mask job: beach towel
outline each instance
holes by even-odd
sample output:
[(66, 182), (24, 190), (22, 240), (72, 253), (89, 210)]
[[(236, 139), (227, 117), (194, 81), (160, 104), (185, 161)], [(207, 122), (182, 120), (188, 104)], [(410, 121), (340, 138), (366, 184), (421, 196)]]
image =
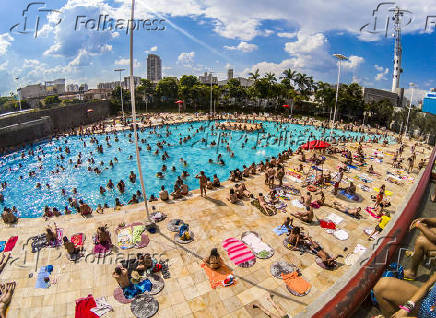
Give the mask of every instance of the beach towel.
[(147, 279), (144, 280), (136, 284), (131, 284), (123, 289), (124, 296), (128, 299), (131, 299), (140, 294), (151, 291), (152, 287), (152, 283)]
[(46, 234), (40, 234), (42, 235), (35, 236), (30, 238), (31, 242), (32, 240), (31, 245), (32, 253), (35, 253), (43, 248), (48, 246), (48, 243), (46, 238)]
[(317, 203), (319, 202), (313, 201), (310, 205), (311, 207), (315, 209), (319, 209), (321, 206)]
[(78, 233), (71, 236), (71, 241), (77, 249), (83, 246), (84, 240), (84, 234), (82, 233)]
[(135, 299), (131, 302), (130, 307), (131, 311), (135, 317), (140, 318), (148, 318), (153, 316), (158, 312), (159, 308), (159, 304), (157, 300), (152, 297), (154, 296), (148, 295), (142, 295), (135, 297)]
[(221, 267), (215, 270), (208, 267), (204, 262), (201, 266), (205, 271), (206, 275), (208, 278), (212, 289), (216, 289), (217, 287), (224, 286), (223, 282), (231, 275), (233, 274), (231, 270), (228, 266), (224, 264), (220, 266)]
[(343, 222), (344, 218), (343, 218), (339, 216), (334, 213), (330, 213), (325, 219), (329, 220), (333, 222), (337, 225), (338, 225)]
[(18, 236), (12, 236), (14, 237), (10, 237), (6, 243), (4, 250), (4, 252), (11, 252), (15, 246), (18, 239)]
[(96, 307), (97, 306), (95, 301), (92, 295), (88, 295), (88, 297), (84, 298), (80, 298), (76, 300), (75, 317), (76, 318), (98, 318), (99, 316), (91, 311), (91, 309)]
[[(391, 191), (387, 190), (385, 190), (384, 194), (388, 196), (391, 196), (393, 193)], [(375, 187), (374, 186), (373, 190), (378, 193), (380, 190), (379, 188)]]
[(113, 311), (113, 310), (112, 306), (108, 303), (106, 297), (102, 297), (95, 299), (96, 305), (97, 306), (93, 308), (92, 307), (90, 311), (100, 317), (109, 312)]
[(134, 244), (136, 244), (142, 241), (142, 234), (145, 230), (145, 226), (143, 225), (137, 225), (132, 227), (132, 240)]
[(50, 277), (51, 274), (53, 270), (53, 266), (51, 265), (46, 265), (48, 266), (43, 266), (41, 267), (36, 280), (35, 288), (42, 288), (44, 289), (49, 288), (50, 284), (50, 281), (46, 282), (45, 279)]
[(286, 285), (288, 290), (294, 295), (298, 296), (302, 296), (306, 295), (310, 292), (311, 286), (311, 284), (304, 279), (297, 271), (294, 271), (294, 272), (286, 274), (282, 273), (281, 275)]
[(166, 214), (165, 214), (161, 212), (153, 212), (155, 213), (151, 213), (150, 218), (155, 222), (159, 222), (163, 220), (167, 217)]
[(261, 213), (267, 216), (271, 216), (277, 214), (272, 212), (267, 211), (266, 212), (264, 208), (260, 206), (258, 199), (255, 199), (250, 202), (251, 204), (252, 205), (258, 209)]
[(258, 233), (250, 232), (244, 232), (241, 237), (241, 241), (249, 247), (258, 258), (265, 259), (270, 257), (274, 254), (274, 250), (267, 244), (263, 242), (261, 238), (256, 234)]
[(52, 247), (57, 247), (62, 245), (63, 243), (63, 229), (61, 228), (56, 228), (56, 240), (49, 245)]
[(348, 168), (354, 169), (358, 169), (358, 167), (353, 165), (347, 165)]
[(336, 226), (334, 222), (327, 220), (320, 219), (320, 224), (321, 228), (332, 230), (335, 230), (336, 228)]
[(284, 261), (279, 261), (272, 264), (271, 263), (270, 270), (271, 274), (276, 278), (281, 279), (283, 279), (281, 275), (284, 274), (288, 274), (299, 270), (298, 267), (293, 264), (288, 263)]
[(133, 247), (134, 245), (132, 241), (132, 232), (130, 227), (126, 227), (128, 228), (123, 228), (118, 230), (117, 233), (117, 244), (119, 248), (124, 249), (129, 249)]
[(340, 230), (336, 230), (333, 234), (337, 239), (343, 241), (348, 239), (349, 237), (349, 233), (342, 229), (338, 229)]
[(348, 199), (354, 201), (359, 201), (359, 196), (355, 194), (350, 194), (348, 193), (344, 190), (340, 190), (339, 193), (340, 194), (347, 198)]
[(367, 212), (373, 217), (377, 219), (380, 219), (381, 217), (382, 216), (378, 216), (373, 212), (374, 208), (370, 207), (366, 207), (365, 210)]
[(253, 260), (255, 259), (255, 256), (247, 246), (242, 242), (234, 238), (228, 238), (230, 239), (226, 239), (223, 243), (222, 246), (226, 251), (229, 257), (235, 265), (239, 265)]
[(123, 290), (119, 287), (117, 287), (114, 291), (113, 295), (114, 299), (123, 304), (131, 303), (133, 299), (127, 299), (124, 295)]
[(6, 241), (0, 241), (0, 252), (3, 252), (5, 248), (6, 244)]
[(93, 252), (97, 257), (101, 257), (105, 255), (109, 255), (111, 252), (112, 245), (111, 241), (102, 243), (101, 242), (97, 242), (97, 239), (95, 235), (93, 238), (93, 240), (95, 245), (94, 246)]
[(304, 205), (297, 199), (295, 199), (292, 201), (291, 202), (294, 207), (300, 208), (304, 208)]
[(273, 231), (279, 236), (283, 234), (288, 234), (289, 232), (289, 230), (285, 227), (286, 226), (280, 225), (273, 229)]

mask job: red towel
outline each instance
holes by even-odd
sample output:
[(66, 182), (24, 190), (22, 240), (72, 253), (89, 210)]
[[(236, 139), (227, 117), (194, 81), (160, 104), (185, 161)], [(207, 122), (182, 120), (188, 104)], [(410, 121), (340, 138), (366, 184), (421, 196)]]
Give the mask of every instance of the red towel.
[(71, 241), (74, 245), (77, 248), (83, 246), (83, 233), (80, 233), (76, 234), (71, 237)]
[(75, 318), (99, 318), (99, 316), (89, 310), (96, 307), (97, 307), (96, 303), (92, 295), (88, 295), (88, 297), (84, 298), (80, 298), (76, 300), (76, 305)]
[(336, 226), (334, 222), (330, 221), (326, 221), (321, 219), (320, 222), (320, 226), (323, 228), (335, 230), (336, 228)]
[(7, 242), (5, 247), (4, 252), (8, 252), (12, 251), (15, 246), (16, 243), (18, 239), (18, 236), (12, 236), (14, 237), (10, 237)]

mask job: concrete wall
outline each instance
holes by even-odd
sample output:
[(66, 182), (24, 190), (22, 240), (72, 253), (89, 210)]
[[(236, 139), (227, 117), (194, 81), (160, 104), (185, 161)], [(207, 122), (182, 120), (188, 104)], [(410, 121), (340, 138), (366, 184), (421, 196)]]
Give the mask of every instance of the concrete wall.
[(110, 101), (99, 101), (97, 102), (81, 103), (41, 110), (18, 114), (0, 118), (0, 147), (14, 146), (22, 143), (31, 141), (48, 136), (54, 133), (59, 132), (85, 124), (89, 124), (104, 119), (110, 115)]

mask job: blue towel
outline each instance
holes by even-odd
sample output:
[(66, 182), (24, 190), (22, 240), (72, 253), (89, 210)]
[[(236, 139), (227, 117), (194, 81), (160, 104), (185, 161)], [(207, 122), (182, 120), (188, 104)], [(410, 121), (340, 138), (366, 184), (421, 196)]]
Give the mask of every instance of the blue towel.
[(358, 169), (358, 167), (353, 165), (347, 165), (348, 167), (354, 169)]
[(35, 286), (35, 288), (45, 288), (43, 289), (49, 288), (49, 282), (45, 282), (44, 279), (50, 276), (50, 275), (53, 270), (53, 266), (51, 265), (47, 265), (49, 266), (42, 266), (38, 274)]
[(279, 236), (283, 234), (287, 234), (289, 233), (288, 229), (284, 226), (282, 225), (280, 225), (273, 229), (273, 231)]
[(322, 169), (316, 166), (312, 166), (312, 170), (313, 169), (317, 171), (324, 171)]
[(344, 196), (351, 200), (355, 201), (359, 201), (359, 197), (355, 194), (354, 195), (352, 194), (347, 193), (345, 190), (341, 190), (339, 193)]
[(128, 299), (130, 299), (134, 298), (137, 294), (142, 294), (147, 291), (151, 291), (152, 285), (151, 281), (147, 279), (137, 284), (131, 284), (123, 289), (124, 296)]
[(184, 224), (180, 227), (179, 232), (179, 237), (182, 237), (184, 232), (187, 231), (189, 231), (189, 226), (188, 224)]
[(0, 252), (3, 252), (5, 248), (6, 242), (7, 241), (0, 241)]

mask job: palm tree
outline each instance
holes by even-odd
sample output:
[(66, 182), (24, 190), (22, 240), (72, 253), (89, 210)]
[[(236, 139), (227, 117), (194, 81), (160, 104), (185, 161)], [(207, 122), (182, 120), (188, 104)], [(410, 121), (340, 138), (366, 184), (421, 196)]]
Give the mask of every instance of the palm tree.
[(260, 76), (259, 69), (255, 69), (257, 70), (253, 73), (253, 72), (248, 73), (250, 79), (254, 80), (255, 81), (260, 78)]
[(294, 82), (295, 77), (297, 73), (296, 71), (292, 71), (291, 69), (287, 69), (282, 72), (283, 77), (282, 75), (280, 78), (282, 79), (286, 79), (289, 81), (289, 85), (292, 82)]
[(268, 80), (268, 82), (272, 84), (273, 83), (277, 81), (276, 75), (273, 73), (270, 72), (266, 73), (264, 77)]

